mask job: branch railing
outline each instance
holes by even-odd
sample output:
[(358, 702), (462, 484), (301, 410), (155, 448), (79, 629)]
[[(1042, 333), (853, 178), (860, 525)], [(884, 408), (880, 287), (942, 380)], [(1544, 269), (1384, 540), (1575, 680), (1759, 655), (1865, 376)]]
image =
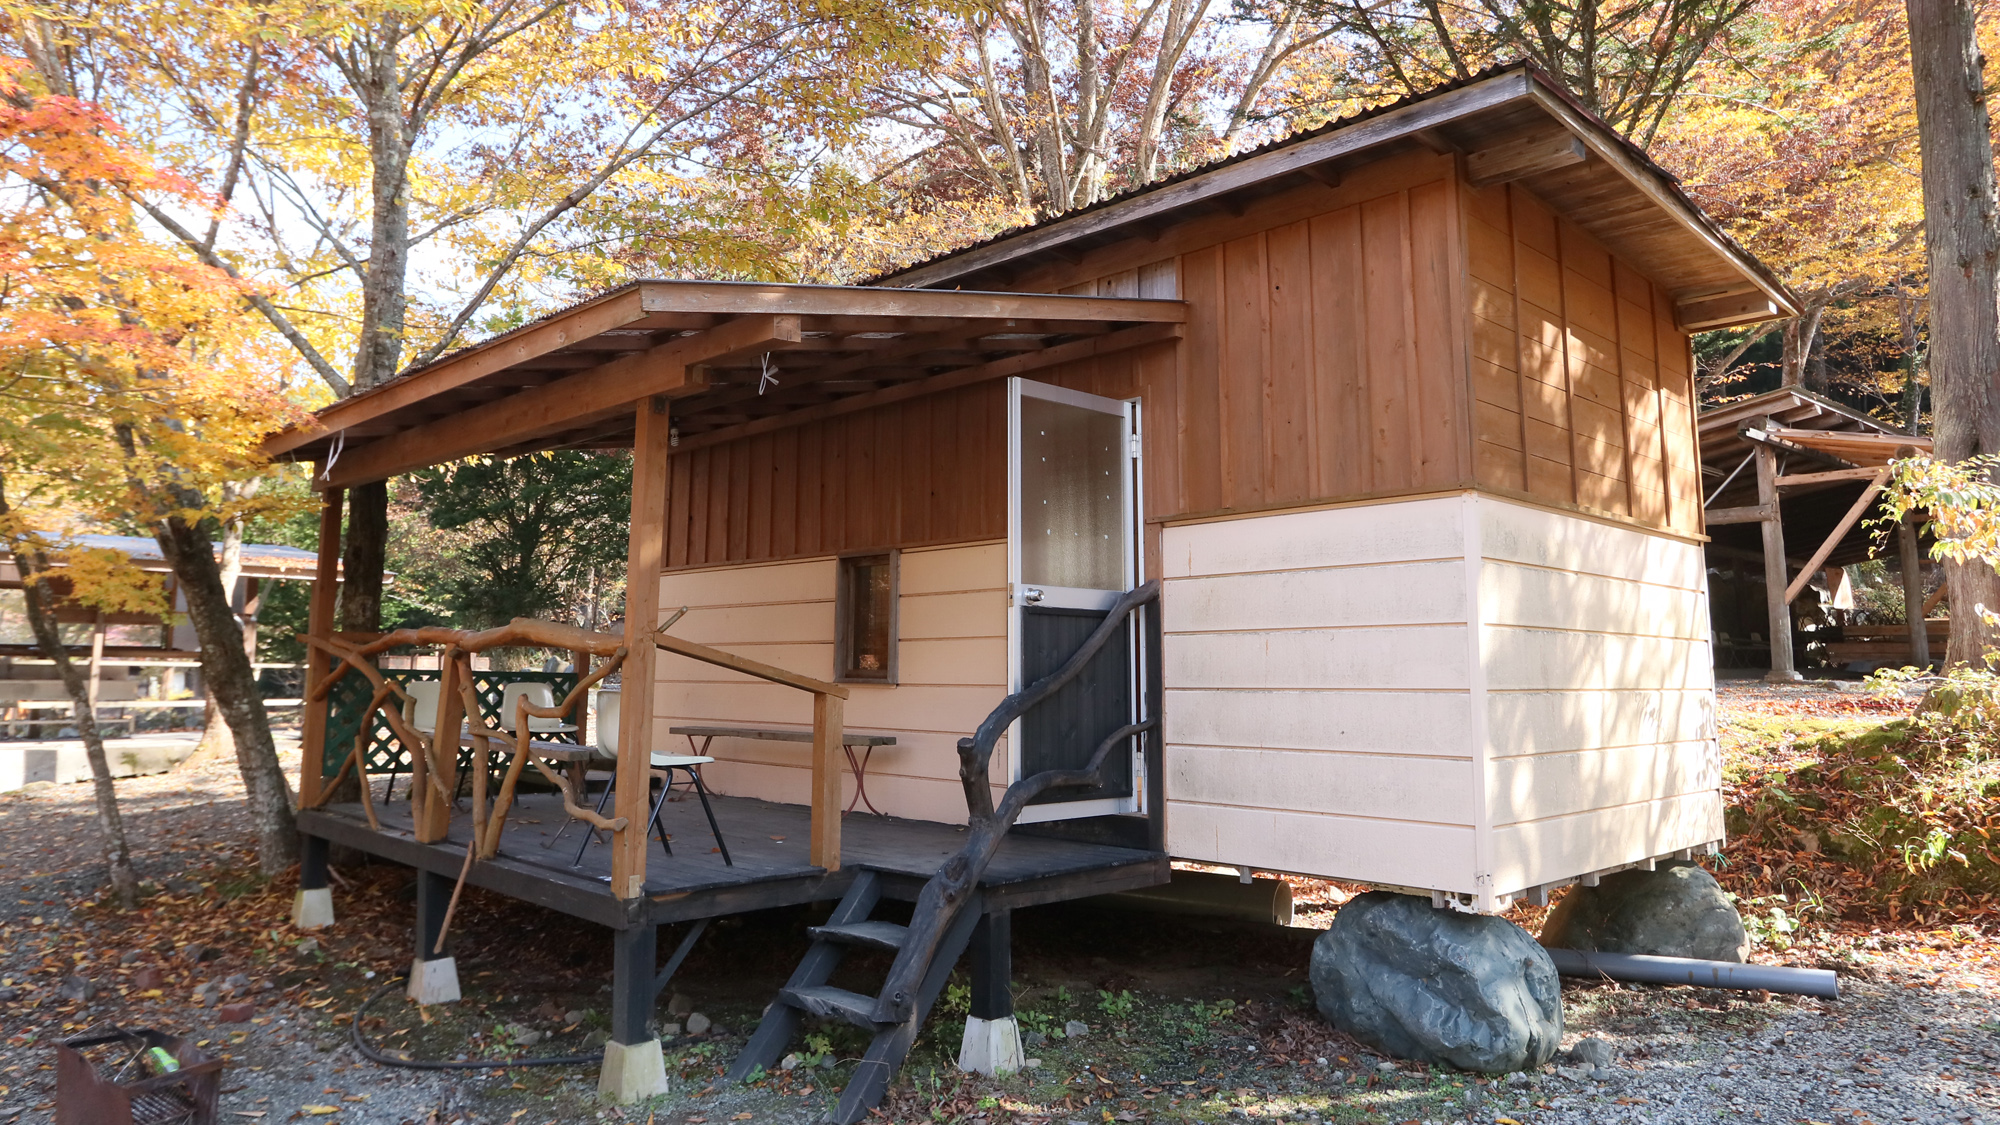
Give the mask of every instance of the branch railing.
[[(1158, 659), (1157, 618), (1160, 583), (1154, 579), (1121, 596), (1090, 636), (1060, 667), (1002, 701), (982, 722), (973, 736), (958, 741), (959, 772), (970, 816), (969, 836), (959, 852), (946, 861), (920, 891), (905, 940), (892, 966), (873, 1016), (878, 1023), (898, 1023), (909, 1017), (917, 989), (955, 915), (971, 895), (1004, 838), (1028, 803), (1053, 788), (1102, 785), (1109, 755), (1134, 737), (1158, 730), (1157, 699), (1150, 686)], [(1011, 783), (996, 808), (992, 798), (990, 762), (997, 743), (1012, 724), (1074, 681), (1142, 608), (1152, 613), (1140, 654), (1148, 664), (1149, 689), (1141, 693), (1152, 713), (1111, 733), (1100, 742), (1083, 768), (1043, 771)]]
[[(436, 843), (447, 837), (457, 781), (458, 731), (468, 718), (473, 760), (470, 844), (452, 901), (454, 907), (475, 862), (496, 856), (521, 775), (530, 764), (559, 791), (569, 816), (620, 837), (631, 829), (646, 833), (644, 787), (632, 798), (621, 785), (618, 815), (606, 818), (591, 809), (570, 778), (549, 768), (532, 753), (530, 718), (571, 718), (592, 687), (625, 665), (629, 652), (624, 637), (547, 621), (516, 619), (505, 626), (478, 631), (428, 627), (391, 631), (361, 644), (307, 634), (299, 639), (337, 661), (325, 677), (308, 688), (307, 703), (323, 705), (336, 684), (351, 671), (366, 677), (374, 690), (361, 716), (364, 738), (370, 714), (379, 714), (394, 735), (410, 749), (412, 822), (419, 842)], [(657, 649), (811, 693), (815, 697), (811, 861), (832, 871), (840, 866), (840, 797), (838, 765), (847, 688), (667, 634), (664, 627), (647, 636)], [(472, 687), (474, 654), (505, 647), (553, 648), (605, 659), (551, 708), (517, 697), (512, 732), (484, 718)], [(418, 732), (403, 715), (411, 695), (377, 668), (373, 658), (391, 648), (441, 645), (438, 711), (431, 733)], [(323, 806), (351, 766), (361, 784), (363, 809), (372, 829), (380, 830), (359, 745), (329, 782), (305, 800), (307, 809)], [(496, 745), (511, 751), (495, 802), (488, 803), (488, 763)], [(619, 741), (641, 764), (634, 769), (651, 773), (649, 750), (621, 730)], [(627, 709), (628, 722), (647, 713), (652, 685), (645, 684), (643, 703)], [(325, 747), (310, 748), (307, 773), (315, 773)], [(641, 813), (635, 818), (623, 809), (632, 800)]]

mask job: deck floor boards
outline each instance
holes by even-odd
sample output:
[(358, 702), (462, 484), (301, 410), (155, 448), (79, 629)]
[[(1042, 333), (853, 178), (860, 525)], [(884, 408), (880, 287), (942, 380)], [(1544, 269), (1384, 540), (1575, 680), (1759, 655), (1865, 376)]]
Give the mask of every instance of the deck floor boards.
[[(842, 871), (830, 874), (808, 862), (810, 811), (806, 806), (712, 795), (715, 814), (735, 863), (725, 866), (696, 797), (677, 793), (664, 808), (661, 819), (675, 852), (666, 856), (656, 838), (649, 841), (645, 890), (657, 921), (702, 916), (837, 897), (857, 869), (872, 868), (908, 883), (926, 881), (965, 841), (963, 826), (858, 813), (847, 814), (842, 823)], [(609, 896), (609, 846), (601, 841), (586, 848), (580, 865), (571, 866), (585, 826), (574, 823), (557, 839), (567, 819), (555, 794), (523, 794), (511, 811), (497, 861), (476, 865), (473, 883), (584, 916), (610, 917), (586, 900)], [(1166, 857), (1142, 850), (1012, 834), (1002, 843), (981, 884), (1005, 897), (1011, 887), (1024, 904), (1149, 885), (1166, 879)], [(377, 810), (383, 833), (371, 833), (358, 803), (336, 804), (301, 816), (301, 829), (389, 858), (455, 873), (471, 834), (470, 816), (460, 810), (451, 818), (448, 843), (422, 846), (413, 839), (409, 804), (399, 800)]]

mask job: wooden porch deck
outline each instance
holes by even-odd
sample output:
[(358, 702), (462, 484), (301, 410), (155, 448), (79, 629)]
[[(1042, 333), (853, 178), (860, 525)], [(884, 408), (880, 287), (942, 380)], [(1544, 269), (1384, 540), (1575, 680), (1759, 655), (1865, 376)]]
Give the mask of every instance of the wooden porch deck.
[[(580, 866), (571, 867), (584, 826), (576, 824), (550, 847), (541, 847), (561, 829), (566, 818), (556, 794), (523, 794), (516, 803), (496, 858), (473, 865), (470, 884), (615, 928), (674, 922), (839, 898), (862, 869), (881, 872), (887, 897), (913, 899), (922, 885), (967, 840), (964, 827), (860, 813), (842, 819), (842, 869), (830, 873), (808, 862), (810, 807), (712, 794), (715, 814), (735, 863), (728, 867), (717, 852), (700, 804), (691, 794), (668, 801), (661, 816), (675, 853), (665, 856), (656, 838), (649, 841), (644, 899), (623, 904), (610, 893), (609, 846), (597, 843), (586, 849)], [(1169, 879), (1168, 858), (1159, 852), (1009, 833), (981, 881), (989, 909), (1021, 907), (1161, 884)], [(398, 801), (376, 811), (383, 831), (371, 830), (358, 803), (336, 804), (298, 814), (301, 832), (455, 880), (463, 865), (471, 818), (455, 815), (446, 842), (420, 844), (412, 834), (409, 804)]]

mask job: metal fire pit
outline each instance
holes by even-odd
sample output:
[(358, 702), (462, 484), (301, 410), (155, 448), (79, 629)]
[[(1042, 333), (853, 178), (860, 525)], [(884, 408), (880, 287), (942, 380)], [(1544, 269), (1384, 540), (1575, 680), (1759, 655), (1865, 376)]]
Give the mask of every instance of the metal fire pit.
[[(127, 1031), (113, 1027), (109, 1032), (74, 1037), (58, 1045), (56, 1125), (215, 1125), (222, 1060), (211, 1058), (184, 1039), (149, 1029)], [(161, 1047), (180, 1063), (179, 1071), (149, 1077), (140, 1056), (151, 1047)]]

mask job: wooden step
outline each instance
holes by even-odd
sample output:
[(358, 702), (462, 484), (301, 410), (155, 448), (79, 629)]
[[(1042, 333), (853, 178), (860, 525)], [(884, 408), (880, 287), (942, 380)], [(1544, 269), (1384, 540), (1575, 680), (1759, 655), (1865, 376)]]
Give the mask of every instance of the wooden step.
[(828, 985), (781, 989), (780, 999), (790, 1006), (823, 1018), (838, 1018), (870, 1031), (880, 1030), (873, 1017), (877, 999)]
[(849, 924), (809, 927), (809, 933), (812, 937), (853, 946), (866, 946), (896, 951), (901, 949), (908, 932), (907, 926), (884, 921), (868, 920)]

